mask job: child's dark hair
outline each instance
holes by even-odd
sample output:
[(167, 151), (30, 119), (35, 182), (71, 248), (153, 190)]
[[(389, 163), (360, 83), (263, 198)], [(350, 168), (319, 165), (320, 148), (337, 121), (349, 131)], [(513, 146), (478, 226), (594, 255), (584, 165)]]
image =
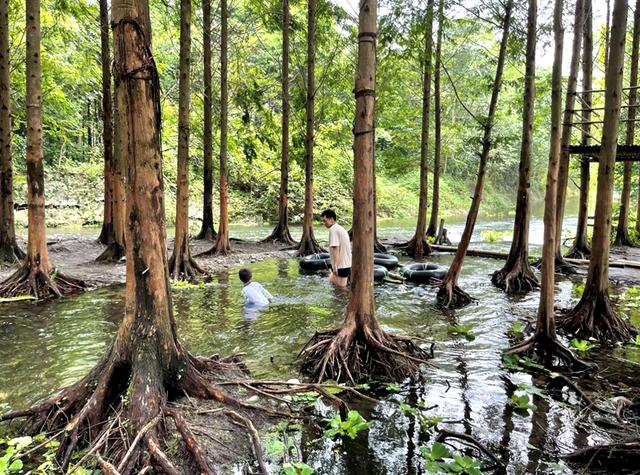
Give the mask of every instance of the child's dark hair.
[(321, 217), (325, 217), (329, 219), (337, 220), (337, 217), (335, 211), (331, 209), (326, 209), (321, 213)]
[(243, 268), (239, 270), (239, 276), (240, 280), (244, 283), (246, 283), (250, 281), (252, 277), (252, 272), (247, 268)]

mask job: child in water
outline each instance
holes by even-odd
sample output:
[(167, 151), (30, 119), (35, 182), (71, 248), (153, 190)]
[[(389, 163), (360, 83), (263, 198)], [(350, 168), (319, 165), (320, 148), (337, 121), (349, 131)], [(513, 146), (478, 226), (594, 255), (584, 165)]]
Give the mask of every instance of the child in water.
[(244, 268), (239, 271), (239, 279), (244, 283), (242, 292), (246, 302), (248, 305), (257, 306), (265, 306), (269, 304), (273, 297), (261, 284), (252, 280), (252, 273), (248, 268)]

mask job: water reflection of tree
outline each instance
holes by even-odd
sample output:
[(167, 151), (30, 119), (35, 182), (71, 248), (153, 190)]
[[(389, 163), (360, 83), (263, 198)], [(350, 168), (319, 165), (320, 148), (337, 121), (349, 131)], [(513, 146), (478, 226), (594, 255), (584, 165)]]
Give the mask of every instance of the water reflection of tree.
[(528, 462), (525, 473), (536, 473), (540, 463), (548, 433), (548, 416), (550, 404), (546, 397), (535, 395), (533, 397), (533, 403), (536, 407), (533, 413), (532, 420), (532, 427), (527, 446)]
[(289, 277), (289, 259), (284, 258), (286, 259), (279, 259), (277, 262), (278, 273), (278, 277), (284, 279), (288, 279)]

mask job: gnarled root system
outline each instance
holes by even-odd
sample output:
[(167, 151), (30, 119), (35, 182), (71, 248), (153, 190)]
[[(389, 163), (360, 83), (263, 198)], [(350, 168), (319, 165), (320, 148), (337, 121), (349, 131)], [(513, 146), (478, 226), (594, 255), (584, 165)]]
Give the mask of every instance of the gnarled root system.
[(420, 237), (414, 236), (411, 240), (404, 244), (398, 247), (402, 248), (403, 252), (412, 257), (419, 258), (430, 255), (432, 253), (432, 249), (429, 243), (424, 237)]
[(357, 383), (373, 378), (400, 381), (408, 377), (415, 378), (418, 374), (420, 365), (432, 357), (432, 353), (419, 347), (411, 338), (388, 334), (380, 330), (365, 327), (359, 331), (353, 326), (344, 326), (338, 329), (315, 334), (298, 355), (302, 358), (301, 370), (314, 381), (320, 382), (327, 379)]
[[(56, 435), (60, 443), (56, 457), (62, 472), (66, 473), (74, 451), (83, 448), (88, 449), (78, 466), (89, 457), (95, 458), (105, 473), (130, 474), (148, 470), (151, 465), (161, 473), (176, 475), (183, 473), (171, 459), (163, 442), (168, 431), (167, 422), (171, 418), (191, 457), (192, 472), (207, 474), (217, 473), (211, 466), (205, 453), (187, 424), (179, 407), (171, 405), (169, 401), (182, 396), (214, 401), (220, 404), (221, 408), (208, 411), (228, 416), (235, 421), (249, 421), (239, 412), (261, 410), (270, 416), (281, 417), (291, 415), (271, 410), (267, 407), (253, 406), (228, 396), (206, 379), (205, 372), (216, 371), (218, 375), (235, 364), (233, 360), (218, 360), (187, 355), (185, 367), (173, 382), (164, 381), (157, 359), (133, 357), (133, 361), (126, 361), (112, 349), (84, 378), (45, 400), (25, 410), (10, 412), (0, 417), (0, 421), (27, 418), (22, 432), (33, 434), (43, 432)], [(258, 460), (262, 467), (264, 461)]]
[(618, 471), (640, 466), (640, 441), (635, 440), (628, 442), (593, 446), (578, 450), (564, 456), (567, 461), (578, 464), (586, 464), (593, 468), (606, 468), (607, 472), (612, 471)]
[(318, 243), (315, 238), (303, 236), (298, 247), (296, 255), (298, 257), (303, 257), (305, 256), (323, 252), (326, 252)]
[(587, 295), (587, 289), (576, 307), (562, 315), (557, 317), (557, 323), (565, 332), (585, 340), (592, 338), (602, 342), (608, 342), (628, 341), (631, 336), (636, 334), (637, 330), (617, 315), (611, 306), (609, 298), (606, 294)]
[(569, 349), (565, 347), (555, 338), (550, 338), (539, 332), (528, 339), (518, 343), (506, 350), (504, 354), (515, 355), (536, 353), (545, 364), (548, 367), (554, 366), (554, 362), (557, 361), (557, 366), (562, 366), (575, 369), (585, 369), (590, 367), (589, 364), (577, 358)]
[(506, 266), (504, 268), (493, 273), (491, 280), (494, 285), (509, 294), (518, 293), (527, 293), (536, 289), (539, 288), (539, 283), (535, 275), (529, 266), (523, 269), (521, 265), (517, 264), (508, 269)]
[(87, 287), (83, 281), (69, 277), (54, 270), (52, 273), (48, 273), (40, 265), (32, 265), (28, 259), (16, 272), (0, 284), (0, 297), (15, 297), (23, 295), (31, 295), (37, 299), (41, 299), (50, 296), (61, 297), (82, 291)]
[(462, 308), (474, 302), (474, 298), (464, 291), (454, 283), (445, 278), (438, 291), (436, 298), (436, 302), (439, 307), (447, 309), (455, 309)]

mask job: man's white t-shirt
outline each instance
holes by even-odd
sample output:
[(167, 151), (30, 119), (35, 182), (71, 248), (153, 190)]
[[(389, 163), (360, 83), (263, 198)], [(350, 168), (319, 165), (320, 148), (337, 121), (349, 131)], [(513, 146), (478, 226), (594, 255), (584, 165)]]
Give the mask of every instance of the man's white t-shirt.
[(339, 246), (339, 252), (336, 269), (351, 268), (352, 262), (351, 245), (348, 233), (343, 227), (336, 223), (329, 228), (329, 246), (334, 247)]
[(242, 291), (243, 295), (245, 299), (247, 304), (257, 305), (261, 306), (268, 305), (273, 297), (260, 283), (252, 281), (244, 285)]

